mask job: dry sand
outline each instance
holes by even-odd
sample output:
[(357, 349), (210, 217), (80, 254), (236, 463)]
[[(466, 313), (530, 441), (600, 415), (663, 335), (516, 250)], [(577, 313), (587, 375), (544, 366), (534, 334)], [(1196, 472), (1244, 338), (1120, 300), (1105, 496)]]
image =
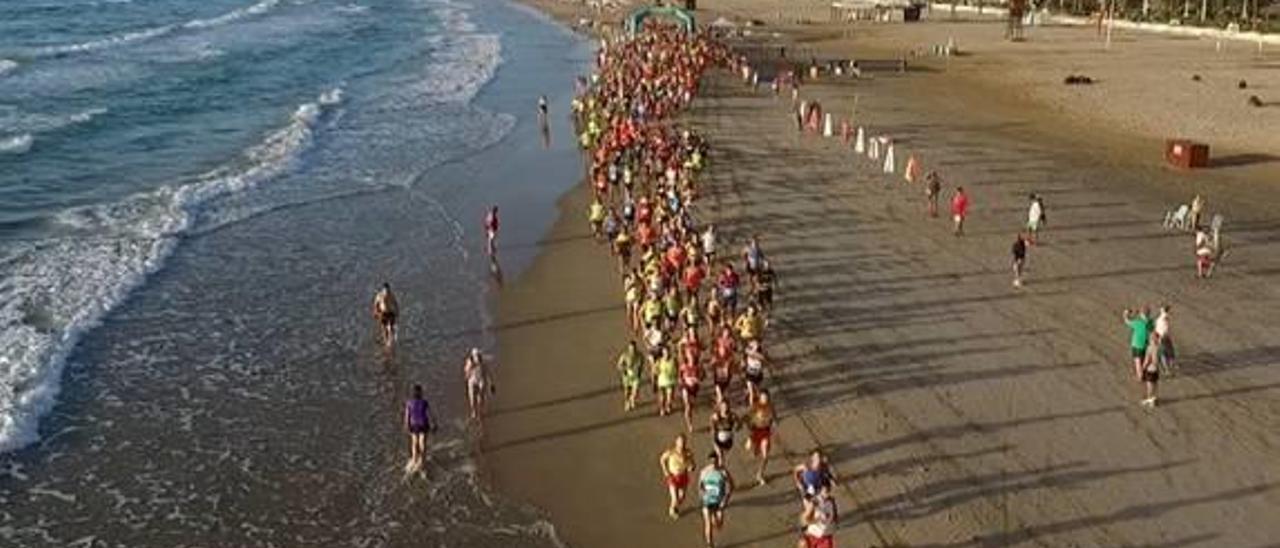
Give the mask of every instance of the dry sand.
[[(801, 453), (814, 446), (827, 447), (842, 477), (840, 546), (1274, 546), (1280, 535), (1280, 438), (1275, 305), (1280, 299), (1280, 222), (1273, 214), (1273, 163), (1255, 162), (1187, 174), (1160, 167), (1156, 130), (1125, 126), (1103, 131), (1075, 98), (1052, 110), (1036, 94), (992, 97), (1008, 75), (982, 66), (978, 46), (947, 68), (807, 85), (803, 93), (837, 113), (851, 113), (857, 96), (858, 122), (897, 138), (899, 157), (914, 153), (948, 180), (970, 188), (975, 207), (966, 238), (952, 238), (944, 220), (924, 217), (922, 188), (883, 174), (836, 141), (797, 135), (790, 124), (790, 102), (747, 90), (726, 77), (715, 78), (686, 120), (707, 133), (713, 151), (704, 207), (737, 246), (748, 232), (758, 232), (779, 268), (781, 284), (772, 351), (783, 365), (781, 443), (769, 487), (744, 492), (731, 509), (723, 546), (791, 546), (797, 504), (781, 476)], [(563, 214), (531, 270), (506, 288), (499, 304), (502, 389), (483, 446), (495, 483), (505, 491), (543, 507), (573, 546), (699, 546), (696, 514), (673, 524), (665, 517), (655, 458), (681, 424), (678, 417), (657, 419), (650, 408), (622, 413), (611, 359), (624, 342), (621, 295), (606, 252), (587, 238), (582, 190), (565, 197)], [(1182, 373), (1161, 383), (1162, 401), (1154, 411), (1137, 406), (1141, 388), (1130, 377), (1121, 307), (1173, 302)], [(1211, 210), (1225, 212), (1232, 251), (1212, 281), (1193, 280), (1189, 236), (1160, 229), (1162, 211), (1197, 189), (1208, 193)], [(1046, 195), (1049, 223), (1042, 246), (1031, 249), (1027, 288), (1011, 288), (1007, 249), (1025, 217), (1026, 194), (1033, 191)], [(820, 52), (852, 46), (829, 26), (779, 29)], [(920, 27), (876, 28), (864, 51), (893, 51), (893, 41), (877, 33), (916, 32)], [(767, 9), (749, 1), (709, 3), (711, 8)], [(749, 468), (739, 448), (729, 468), (743, 478)], [(989, 23), (973, 23), (972, 33), (996, 32)], [(1087, 71), (1109, 88), (1111, 73)], [(694, 436), (700, 453), (708, 448), (705, 432)]]

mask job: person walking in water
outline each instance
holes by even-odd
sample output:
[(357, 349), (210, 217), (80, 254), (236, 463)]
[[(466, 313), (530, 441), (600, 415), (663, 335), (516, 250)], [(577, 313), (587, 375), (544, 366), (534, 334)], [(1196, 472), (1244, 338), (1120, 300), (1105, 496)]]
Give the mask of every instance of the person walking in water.
[(679, 434), (675, 437), (673, 445), (664, 451), (659, 458), (659, 464), (669, 496), (668, 516), (674, 520), (679, 518), (678, 510), (685, 498), (690, 479), (689, 474), (695, 465), (692, 452), (687, 445), (687, 440), (684, 434)]
[(963, 234), (963, 228), (965, 219), (966, 219), (969, 206), (969, 199), (963, 187), (957, 187), (956, 191), (951, 201), (951, 211), (954, 225), (953, 234), (958, 237)]
[(376, 294), (373, 302), (372, 311), (373, 316), (379, 325), (382, 342), (385, 347), (390, 348), (396, 339), (398, 312), (398, 303), (388, 283), (384, 283), (382, 287)]
[(485, 217), (484, 224), (487, 236), (487, 251), (490, 256), (496, 255), (496, 241), (498, 234), (499, 226), (498, 205), (493, 205)]
[(463, 370), (468, 402), (470, 410), (470, 417), (475, 420), (480, 421), (483, 413), (486, 401), (486, 387), (490, 394), (496, 393), (496, 385), (490, 378), (487, 365), (479, 349), (473, 347), (468, 354), (464, 361)]
[(405, 402), (404, 424), (410, 438), (410, 458), (406, 466), (406, 471), (411, 473), (421, 471), (425, 464), (425, 455), (428, 432), (435, 429), (428, 404), (423, 395), (422, 385), (414, 385), (410, 399)]
[(538, 100), (538, 114), (540, 126), (546, 126), (548, 122), (548, 101), (545, 95), (541, 95)]
[(716, 533), (723, 528), (725, 519), (725, 510), (733, 493), (734, 483), (731, 475), (725, 467), (721, 456), (716, 451), (708, 454), (709, 463), (700, 471), (699, 484), (702, 496), (703, 536), (707, 547), (714, 547), (714, 541)]

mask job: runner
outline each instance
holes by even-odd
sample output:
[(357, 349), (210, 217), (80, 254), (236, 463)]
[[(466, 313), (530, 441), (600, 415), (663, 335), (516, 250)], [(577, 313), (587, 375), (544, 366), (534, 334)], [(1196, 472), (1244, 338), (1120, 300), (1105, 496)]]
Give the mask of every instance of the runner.
[(734, 369), (734, 361), (736, 346), (736, 341), (730, 329), (722, 328), (714, 343), (713, 362), (713, 374), (715, 383), (716, 395), (717, 399), (727, 399), (728, 397)]
[(758, 485), (762, 486), (766, 484), (765, 470), (768, 462), (771, 445), (772, 432), (776, 416), (767, 390), (761, 389), (747, 416), (750, 435), (746, 443), (748, 451), (757, 457), (758, 463), (755, 479)]
[(759, 340), (753, 340), (748, 343), (745, 350), (744, 369), (744, 374), (746, 381), (746, 405), (751, 406), (762, 389), (765, 367), (767, 363), (767, 357), (761, 348)]
[(668, 516), (674, 520), (679, 518), (678, 510), (685, 498), (690, 478), (689, 473), (696, 465), (691, 451), (687, 446), (685, 434), (677, 434), (674, 440), (673, 446), (665, 450), (659, 457), (659, 465), (663, 475), (664, 483), (667, 487), (669, 498)]
[(759, 342), (764, 328), (764, 323), (763, 318), (759, 315), (757, 307), (753, 304), (747, 306), (745, 313), (736, 319), (735, 324), (739, 339), (745, 343)]
[(715, 224), (709, 224), (700, 236), (703, 255), (706, 259), (709, 266), (714, 262), (717, 250), (717, 234)]
[(1133, 366), (1133, 372), (1136, 380), (1141, 380), (1143, 376), (1144, 362), (1147, 352), (1151, 322), (1147, 314), (1136, 310), (1124, 309), (1123, 320), (1131, 331), (1130, 350)]
[(740, 283), (740, 279), (732, 264), (726, 263), (717, 281), (717, 285), (719, 294), (718, 296), (725, 311), (730, 315), (734, 315), (736, 312), (738, 290)]
[(710, 548), (714, 548), (714, 539), (716, 532), (724, 527), (725, 513), (734, 489), (734, 483), (731, 475), (725, 467), (722, 459), (718, 453), (713, 452), (707, 455), (710, 462), (701, 470), (699, 481), (702, 494), (702, 501), (703, 529), (705, 544)]
[(494, 204), (490, 209), (485, 218), (484, 222), (487, 238), (487, 251), (490, 256), (496, 255), (496, 241), (498, 234), (499, 227), (498, 206)]
[(830, 488), (837, 480), (821, 451), (816, 449), (811, 452), (808, 460), (793, 469), (793, 478), (796, 487), (803, 499), (807, 501), (815, 496), (824, 488)]
[(397, 337), (398, 303), (388, 283), (384, 283), (382, 287), (376, 294), (373, 302), (372, 313), (380, 328), (380, 335), (383, 345), (388, 348), (392, 346)]
[(803, 526), (802, 537), (796, 548), (834, 548), (834, 535), (835, 525), (838, 520), (838, 510), (829, 484), (821, 486), (813, 498), (804, 504), (801, 519)]
[(765, 259), (764, 253), (760, 247), (757, 236), (753, 235), (749, 239), (742, 252), (742, 257), (746, 265), (747, 274), (754, 278), (760, 270)]
[(958, 237), (963, 234), (963, 227), (967, 214), (969, 206), (969, 199), (965, 192), (963, 187), (957, 187), (956, 192), (951, 201), (951, 210), (953, 218), (954, 226), (953, 234)]
[(761, 270), (757, 275), (755, 280), (754, 299), (756, 306), (764, 313), (772, 312), (773, 304), (774, 289), (776, 284), (776, 274), (773, 268), (770, 260), (765, 260)]
[(613, 240), (614, 252), (618, 259), (619, 268), (619, 272), (625, 272), (630, 265), (632, 253), (632, 238), (628, 230), (624, 228), (617, 235)]
[(658, 416), (665, 416), (671, 413), (673, 401), (673, 393), (677, 383), (677, 368), (674, 360), (665, 346), (659, 346), (658, 351), (658, 358), (653, 362), (652, 371), (653, 381), (658, 393)]
[(606, 209), (599, 197), (595, 197), (588, 208), (588, 218), (594, 239), (599, 239), (604, 235), (603, 227), (606, 216)]
[(941, 192), (941, 178), (936, 171), (930, 171), (926, 176), (926, 187), (925, 191), (927, 203), (927, 210), (930, 217), (937, 217), (939, 196)]
[(682, 410), (687, 432), (693, 432), (693, 410), (697, 397), (703, 372), (698, 362), (696, 353), (690, 352), (682, 352), (681, 361), (679, 368), (679, 376), (683, 408)]
[(1014, 288), (1023, 286), (1023, 275), (1026, 257), (1028, 240), (1021, 232), (1016, 237), (1011, 249), (1012, 259), (1012, 267), (1014, 275), (1013, 284)]
[(727, 462), (727, 453), (734, 445), (734, 431), (738, 429), (740, 425), (737, 417), (732, 412), (726, 399), (718, 399), (715, 405), (715, 409), (710, 419), (710, 429), (715, 453), (719, 458), (721, 462)]
[(682, 282), (686, 301), (698, 301), (701, 286), (706, 275), (706, 272), (700, 260), (691, 260), (688, 265), (684, 269), (682, 275)]
[(473, 347), (468, 354), (464, 361), (463, 373), (467, 388), (467, 398), (470, 409), (470, 418), (480, 422), (482, 418), (487, 397), (485, 392), (487, 387), (490, 394), (496, 394), (496, 384), (492, 382), (485, 359), (478, 348)]
[(616, 367), (620, 375), (623, 395), (623, 411), (629, 411), (635, 408), (638, 396), (643, 358), (634, 340), (630, 340), (616, 361)]
[(410, 399), (405, 402), (404, 424), (410, 438), (410, 458), (406, 466), (406, 472), (412, 473), (421, 471), (425, 464), (425, 455), (428, 431), (435, 430), (434, 422), (431, 417), (429, 403), (423, 398), (423, 390), (421, 385), (414, 385)]
[(716, 294), (713, 298), (709, 298), (706, 307), (706, 317), (708, 326), (710, 331), (714, 331), (721, 323), (723, 319), (723, 308), (720, 299), (719, 291), (717, 289)]

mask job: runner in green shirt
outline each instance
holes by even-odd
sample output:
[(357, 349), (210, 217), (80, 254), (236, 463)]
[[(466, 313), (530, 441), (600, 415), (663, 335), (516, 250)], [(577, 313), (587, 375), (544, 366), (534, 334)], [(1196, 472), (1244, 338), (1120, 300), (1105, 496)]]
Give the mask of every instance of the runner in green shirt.
[(618, 358), (615, 365), (620, 375), (623, 392), (624, 404), (624, 411), (635, 409), (641, 377), (642, 357), (634, 340), (630, 340)]

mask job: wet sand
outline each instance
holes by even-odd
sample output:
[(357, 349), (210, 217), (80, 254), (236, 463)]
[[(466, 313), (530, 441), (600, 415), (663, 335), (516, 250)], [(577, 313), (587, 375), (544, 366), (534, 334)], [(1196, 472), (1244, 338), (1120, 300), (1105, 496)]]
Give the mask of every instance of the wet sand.
[[(703, 203), (734, 250), (748, 232), (757, 232), (780, 270), (779, 308), (772, 352), (780, 363), (780, 442), (768, 487), (744, 492), (731, 508), (722, 546), (792, 546), (797, 504), (781, 474), (809, 447), (827, 447), (840, 474), (841, 546), (1133, 546), (1268, 546), (1280, 533), (1272, 517), (1280, 504), (1280, 437), (1272, 426), (1280, 417), (1277, 325), (1271, 312), (1280, 297), (1280, 226), (1269, 206), (1275, 190), (1267, 162), (1184, 174), (1161, 167), (1154, 134), (1101, 128), (1067, 111), (1048, 110), (1028, 96), (991, 101), (993, 80), (926, 70), (859, 81), (818, 82), (803, 89), (832, 112), (851, 113), (856, 95), (860, 123), (897, 138), (900, 162), (913, 153), (948, 181), (968, 188), (975, 202), (966, 237), (954, 239), (945, 220), (925, 217), (922, 188), (888, 175), (835, 140), (796, 135), (789, 114), (790, 101), (750, 91), (723, 75), (712, 80), (686, 121), (705, 132), (713, 150)], [(587, 238), (584, 188), (562, 200), (562, 215), (529, 272), (507, 286), (499, 306), (500, 375), (502, 390), (483, 446), (497, 486), (544, 509), (573, 546), (699, 546), (697, 515), (688, 513), (674, 526), (663, 514), (665, 495), (658, 481), (657, 453), (681, 427), (679, 417), (655, 418), (650, 405), (624, 415), (611, 360), (624, 341), (621, 295), (607, 252)], [(1141, 388), (1131, 377), (1122, 307), (1173, 302), (1180, 374), (1162, 380), (1160, 406), (1150, 411), (1137, 405)], [(1211, 282), (1193, 280), (1189, 235), (1160, 229), (1163, 211), (1198, 190), (1208, 193), (1211, 211), (1225, 213), (1231, 253)], [(1041, 245), (1031, 249), (1027, 287), (1010, 287), (1009, 246), (1025, 219), (1026, 195), (1034, 191), (1046, 196), (1049, 222)], [(730, 458), (730, 470), (743, 479), (750, 468), (740, 447)], [(705, 431), (694, 436), (696, 453), (709, 448)]]

